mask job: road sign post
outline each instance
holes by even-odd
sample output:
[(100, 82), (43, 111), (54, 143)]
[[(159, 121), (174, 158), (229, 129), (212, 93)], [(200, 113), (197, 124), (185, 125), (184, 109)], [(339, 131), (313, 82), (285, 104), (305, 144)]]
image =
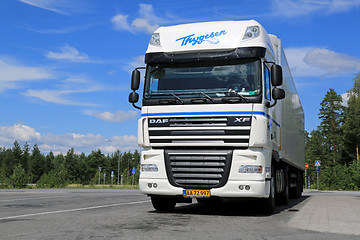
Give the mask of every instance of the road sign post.
[(114, 171), (111, 171), (111, 185), (113, 185)]
[(317, 167), (316, 171), (317, 169), (317, 190), (319, 190), (319, 174), (320, 168), (319, 168), (321, 165), (321, 161), (317, 160), (316, 162), (315, 160), (315, 166)]
[(132, 176), (133, 174), (132, 179), (132, 185), (134, 185), (134, 177), (135, 173), (135, 169), (133, 166), (132, 172)]
[(317, 190), (319, 190), (319, 173), (320, 169), (321, 168), (317, 167)]
[(304, 184), (304, 188), (307, 189), (307, 180), (306, 182), (307, 176), (307, 170), (309, 166), (308, 163), (305, 163), (305, 177)]

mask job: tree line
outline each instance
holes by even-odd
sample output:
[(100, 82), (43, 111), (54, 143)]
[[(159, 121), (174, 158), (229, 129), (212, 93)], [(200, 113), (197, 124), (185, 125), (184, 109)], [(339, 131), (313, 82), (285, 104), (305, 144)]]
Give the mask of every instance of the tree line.
[(321, 166), (319, 170), (319, 188), (330, 190), (360, 190), (360, 165), (359, 156), (360, 134), (360, 73), (354, 76), (354, 82), (353, 86), (348, 92), (348, 97), (347, 106), (343, 102), (342, 97), (333, 89), (328, 90), (320, 105), (318, 116), (321, 121), (319, 126), (310, 133), (306, 132), (306, 161), (309, 165), (307, 172), (313, 187), (317, 185), (315, 161), (321, 161)]
[[(129, 185), (138, 183), (139, 175), (139, 165), (140, 155), (138, 151), (121, 153), (119, 150), (112, 154), (103, 154), (100, 149), (96, 151), (92, 151), (89, 155), (85, 155), (85, 153), (77, 154), (72, 147), (65, 155), (61, 154), (55, 156), (52, 151), (45, 155), (41, 153), (36, 143), (31, 150), (27, 142), (22, 148), (16, 140), (12, 148), (0, 147), (0, 188), (5, 188), (9, 187), (18, 188), (23, 188), (29, 183), (35, 184), (40, 187), (49, 187), (54, 188), (59, 187), (63, 187), (69, 184), (95, 185), (96, 184), (117, 184), (118, 176), (118, 166), (119, 168), (119, 183), (122, 175), (123, 183)], [(132, 174), (132, 168), (135, 168), (135, 174)], [(112, 177), (111, 172), (114, 173)]]
[[(120, 163), (119, 176), (123, 176), (124, 184), (132, 184), (132, 169), (135, 168), (134, 183), (138, 184), (139, 172), (139, 163), (140, 155), (138, 151), (122, 153), (118, 151), (112, 154), (103, 154), (101, 150), (93, 151), (88, 155), (75, 153), (73, 147), (65, 155), (61, 154), (55, 156), (52, 152), (43, 155), (36, 144), (31, 150), (27, 143), (22, 148), (16, 140), (12, 148), (0, 147), (0, 188), (11, 187), (19, 188), (23, 187), (28, 183), (34, 183), (41, 187), (62, 187), (68, 184), (74, 183), (86, 185), (91, 184), (106, 184), (117, 183), (118, 175), (118, 163)], [(333, 89), (328, 90), (320, 105), (318, 116), (321, 121), (319, 126), (309, 133), (305, 131), (305, 157), (308, 164), (307, 175), (310, 179), (312, 187), (316, 187), (317, 183), (315, 161), (321, 161), (319, 176), (319, 189), (338, 190), (360, 190), (360, 162), (359, 158), (360, 132), (360, 73), (354, 77), (354, 85), (348, 92), (347, 107), (343, 102), (342, 97)], [(112, 179), (110, 171), (115, 172)]]

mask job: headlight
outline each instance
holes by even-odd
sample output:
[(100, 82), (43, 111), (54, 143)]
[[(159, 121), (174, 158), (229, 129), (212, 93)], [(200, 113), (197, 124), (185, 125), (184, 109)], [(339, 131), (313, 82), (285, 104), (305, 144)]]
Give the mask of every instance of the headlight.
[(159, 33), (153, 33), (150, 40), (150, 45), (157, 46), (161, 46), (160, 40), (160, 36)]
[(144, 172), (158, 172), (158, 168), (156, 164), (141, 164), (141, 171)]
[(259, 26), (251, 26), (247, 28), (245, 33), (243, 37), (243, 40), (248, 40), (256, 38), (260, 35), (260, 30)]
[(262, 166), (252, 165), (241, 165), (239, 169), (239, 173), (254, 173), (261, 174), (262, 172)]

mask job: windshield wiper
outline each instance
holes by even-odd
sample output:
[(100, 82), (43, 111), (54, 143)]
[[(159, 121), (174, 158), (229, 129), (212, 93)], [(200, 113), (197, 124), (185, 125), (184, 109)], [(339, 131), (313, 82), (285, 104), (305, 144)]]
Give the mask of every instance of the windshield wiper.
[(173, 93), (169, 93), (173, 96), (174, 96), (176, 100), (177, 100), (182, 104), (184, 104), (184, 101), (179, 97)]
[(212, 102), (210, 103), (213, 103), (214, 105), (215, 102), (213, 98), (212, 98), (207, 94), (203, 92), (190, 92), (192, 93), (188, 93), (192, 95), (195, 94), (200, 94), (204, 96), (206, 96), (204, 97)]
[(203, 95), (207, 98), (206, 99), (210, 100), (213, 104), (215, 103), (214, 99), (210, 97), (210, 96), (203, 92), (201, 92), (199, 93)]
[(243, 96), (234, 90), (230, 88), (229, 90), (228, 88), (228, 93), (232, 93), (237, 95), (239, 99), (244, 100), (242, 101), (248, 102), (248, 99)]

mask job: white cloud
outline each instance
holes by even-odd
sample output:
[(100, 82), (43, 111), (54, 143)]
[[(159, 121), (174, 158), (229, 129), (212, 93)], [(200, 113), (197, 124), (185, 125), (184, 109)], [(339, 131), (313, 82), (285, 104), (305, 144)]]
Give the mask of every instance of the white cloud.
[(8, 89), (13, 89), (21, 87), (21, 81), (35, 81), (49, 79), (53, 78), (53, 74), (50, 71), (43, 67), (37, 67), (27, 66), (19, 63), (15, 60), (10, 57), (0, 56), (0, 93)]
[(140, 55), (142, 56), (133, 57), (130, 62), (126, 65), (124, 65), (123, 70), (124, 70), (130, 73), (136, 68), (141, 67), (145, 67), (145, 59), (144, 55)]
[(337, 53), (333, 51), (326, 49), (321, 49), (317, 48), (309, 52), (305, 59), (308, 64), (312, 65), (312, 64), (326, 71), (327, 75), (351, 74), (360, 71), (360, 59), (341, 53)]
[(115, 29), (120, 31), (123, 30), (129, 31), (132, 32), (132, 29), (128, 23), (127, 19), (128, 17), (128, 15), (116, 14), (111, 20), (111, 21), (114, 25)]
[(132, 33), (139, 32), (144, 32), (150, 34), (154, 32), (159, 26), (158, 24), (163, 21), (163, 20), (155, 15), (154, 12), (153, 8), (151, 4), (139, 4), (139, 17), (134, 19), (131, 23), (128, 20), (129, 15), (118, 14), (111, 19), (112, 24), (113, 23), (116, 30), (123, 31), (121, 30), (132, 32)]
[(13, 143), (13, 139), (26, 142), (35, 141), (36, 141), (40, 140), (41, 134), (37, 132), (32, 128), (28, 126), (20, 124), (15, 124), (12, 126), (4, 126), (0, 127), (0, 142), (5, 142), (6, 144)]
[(280, 17), (294, 18), (314, 14), (326, 14), (326, 15), (334, 13), (345, 12), (360, 6), (360, 0), (320, 0), (322, 1), (316, 0), (272, 0), (272, 7), (273, 15)]
[(25, 96), (39, 99), (43, 101), (53, 103), (65, 105), (80, 106), (91, 106), (95, 107), (97, 104), (90, 103), (73, 100), (71, 96), (85, 93), (89, 93), (101, 91), (105, 90), (104, 86), (94, 84), (89, 80), (85, 77), (81, 76), (76, 76), (76, 75), (62, 81), (57, 87), (56, 89), (29, 89), (25, 92), (21, 93)]
[(133, 26), (141, 31), (151, 34), (159, 27), (157, 24), (153, 24), (147, 19), (141, 18), (137, 18), (132, 22), (132, 26)]
[(84, 53), (80, 53), (76, 48), (67, 45), (65, 46), (60, 48), (60, 52), (55, 52), (49, 51), (46, 55), (47, 58), (52, 59), (61, 60), (65, 60), (77, 62), (89, 62), (90, 59), (89, 59), (88, 55)]
[(120, 122), (127, 121), (127, 120), (135, 118), (138, 114), (138, 112), (132, 110), (127, 112), (119, 110), (116, 112), (115, 113), (107, 112), (97, 113), (99, 112), (89, 111), (87, 110), (83, 112), (87, 115), (92, 116), (98, 119), (109, 122)]
[(306, 47), (300, 48), (289, 48), (285, 49), (286, 54), (292, 73), (294, 77), (316, 77), (335, 76), (347, 74), (352, 74), (356, 72), (360, 71), (360, 59), (341, 53), (337, 53), (328, 49), (324, 48)]
[(59, 104), (65, 105), (82, 106), (96, 106), (95, 104), (87, 103), (80, 102), (68, 99), (68, 95), (82, 92), (84, 91), (78, 90), (46, 90), (48, 89), (42, 90), (34, 90), (30, 89), (23, 93), (24, 96), (30, 97), (37, 98), (46, 102), (54, 103)]
[(66, 15), (73, 13), (89, 12), (89, 3), (79, 0), (19, 0), (19, 1), (29, 5), (43, 9), (49, 11), (61, 14)]
[(343, 93), (342, 95), (341, 93), (342, 101), (342, 105), (347, 107), (348, 105), (348, 101), (350, 97), (350, 94), (348, 93)]
[(137, 140), (136, 136), (131, 135), (117, 136), (113, 136), (110, 142), (105, 142), (105, 137), (99, 134), (96, 135), (92, 134), (80, 134), (76, 133), (56, 134), (50, 133), (42, 134), (31, 127), (23, 124), (15, 124), (12, 126), (0, 126), (0, 146), (4, 146), (10, 148), (15, 141), (17, 141), (21, 144), (25, 144), (26, 141), (30, 146), (36, 144), (37, 144), (42, 152), (66, 153), (70, 149), (74, 147), (77, 152), (82, 152), (89, 153), (93, 150), (100, 149), (103, 151), (108, 153), (113, 152), (118, 149), (122, 151), (125, 151), (137, 149)]

